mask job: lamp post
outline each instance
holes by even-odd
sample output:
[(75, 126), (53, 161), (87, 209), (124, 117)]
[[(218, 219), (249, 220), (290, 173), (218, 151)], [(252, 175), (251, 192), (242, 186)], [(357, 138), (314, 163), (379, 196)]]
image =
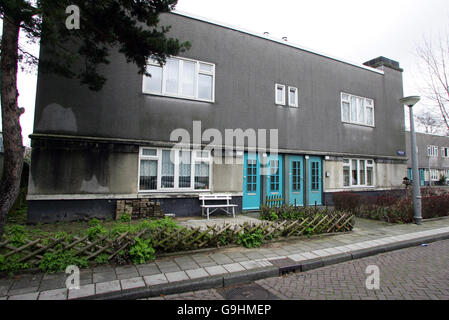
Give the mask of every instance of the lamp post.
[(410, 119), (410, 130), (411, 142), (412, 164), (413, 190), (413, 198), (414, 216), (414, 220), (417, 225), (420, 225), (422, 220), (421, 209), (421, 198), (419, 181), (418, 162), (416, 142), (416, 138), (414, 125), (413, 110), (413, 106), (420, 100), (420, 96), (408, 96), (410, 97), (405, 97), (399, 100), (401, 103), (409, 107)]

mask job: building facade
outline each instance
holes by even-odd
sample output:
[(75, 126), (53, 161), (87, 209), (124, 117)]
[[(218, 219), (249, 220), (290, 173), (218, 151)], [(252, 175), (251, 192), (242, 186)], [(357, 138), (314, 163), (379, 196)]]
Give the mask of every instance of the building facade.
[[(161, 14), (161, 25), (172, 25), (170, 36), (192, 43), (192, 47), (181, 56), (169, 58), (163, 67), (149, 61), (148, 70), (153, 77), (144, 77), (117, 52), (112, 52), (110, 65), (101, 68), (108, 80), (101, 92), (91, 92), (76, 81), (39, 72), (37, 90), (34, 130), (32, 136), (32, 162), (28, 196), (30, 221), (69, 220), (95, 216), (107, 217), (113, 214), (117, 199), (156, 199), (165, 212), (183, 216), (200, 214), (198, 195), (202, 193), (229, 193), (240, 210), (257, 210), (267, 196), (282, 197), (285, 202), (300, 205), (322, 205), (331, 202), (332, 193), (341, 191), (376, 192), (402, 188), (402, 180), (407, 167), (405, 152), (404, 112), (399, 100), (403, 95), (402, 72), (398, 63), (385, 58), (378, 58), (359, 65), (306, 49), (282, 40), (180, 13)], [(181, 150), (179, 141), (193, 150)], [(41, 55), (45, 55), (45, 48), (41, 48)]]
[[(449, 137), (445, 136), (422, 133), (416, 133), (416, 141), (418, 152), (418, 164), (420, 185), (423, 186), (431, 184), (433, 185), (443, 183), (447, 183), (447, 178), (449, 178)], [(406, 131), (406, 146), (407, 152), (410, 156), (407, 165), (408, 169), (407, 176), (410, 181), (413, 177), (412, 172), (412, 164), (410, 146), (410, 132)]]

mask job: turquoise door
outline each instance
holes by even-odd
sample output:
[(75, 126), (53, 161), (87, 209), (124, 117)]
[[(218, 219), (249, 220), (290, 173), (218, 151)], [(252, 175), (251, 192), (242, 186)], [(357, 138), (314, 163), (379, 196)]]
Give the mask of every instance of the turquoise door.
[(419, 169), (420, 177), (420, 186), (424, 186), (425, 184), (425, 173), (424, 169)]
[(315, 205), (315, 203), (318, 205), (322, 205), (322, 164), (321, 157), (312, 157), (312, 155), (309, 159), (308, 185), (309, 187), (309, 205)]
[(304, 174), (303, 170), (304, 166), (303, 156), (291, 155), (289, 158), (289, 204), (294, 205), (302, 206), (304, 203), (304, 195), (303, 180)]
[(282, 197), (283, 193), (283, 159), (282, 155), (275, 154), (273, 155), (268, 155), (267, 169), (267, 196), (277, 196)]
[(260, 162), (256, 153), (245, 153), (244, 156), (243, 181), (243, 195), (242, 206), (243, 210), (256, 210), (260, 208), (261, 199), (260, 172)]

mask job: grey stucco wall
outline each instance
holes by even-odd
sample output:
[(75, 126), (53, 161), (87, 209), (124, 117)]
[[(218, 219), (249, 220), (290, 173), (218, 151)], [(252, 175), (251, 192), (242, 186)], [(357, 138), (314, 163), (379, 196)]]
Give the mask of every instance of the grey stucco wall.
[[(169, 35), (192, 42), (192, 48), (181, 55), (194, 59), (215, 63), (216, 67), (215, 92), (215, 103), (208, 103), (142, 94), (142, 79), (134, 65), (127, 64), (124, 57), (116, 53), (112, 53), (110, 65), (101, 67), (108, 80), (103, 90), (99, 93), (91, 92), (74, 80), (62, 79), (57, 76), (39, 73), (34, 132), (146, 140), (168, 141), (171, 131), (176, 128), (184, 128), (192, 132), (192, 120), (201, 120), (203, 130), (209, 128), (225, 129), (250, 128), (279, 129), (279, 145), (280, 149), (388, 156), (397, 156), (397, 150), (404, 150), (404, 113), (399, 101), (402, 95), (402, 72), (385, 67), (383, 75), (312, 53), (233, 30), (173, 14), (166, 14), (161, 17), (161, 25), (173, 25)], [(375, 128), (341, 123), (340, 91), (375, 99)], [(274, 83), (297, 87), (299, 92), (299, 108), (275, 106)], [(41, 55), (45, 55), (45, 50), (41, 48)]]
[(29, 182), (28, 195), (76, 194), (124, 194), (137, 193), (138, 165), (138, 147), (134, 146), (115, 144), (91, 143), (85, 142), (48, 140), (33, 140), (31, 171)]

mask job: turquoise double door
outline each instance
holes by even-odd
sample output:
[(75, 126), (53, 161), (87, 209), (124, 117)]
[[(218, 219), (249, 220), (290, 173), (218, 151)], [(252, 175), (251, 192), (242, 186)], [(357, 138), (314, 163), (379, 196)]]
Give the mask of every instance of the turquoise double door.
[[(262, 163), (262, 156), (255, 153), (245, 153), (244, 157), (243, 180), (243, 210), (257, 210), (264, 201), (263, 196), (277, 196), (284, 199), (288, 198), (289, 204), (301, 206), (304, 205), (305, 193), (305, 185), (307, 185), (308, 191), (308, 205), (322, 205), (322, 164), (321, 157), (310, 157), (308, 161), (307, 175), (305, 175), (305, 166), (306, 162), (304, 156), (298, 155), (290, 155), (286, 156), (282, 154), (267, 155)], [(305, 183), (305, 176), (309, 180)]]
[[(420, 180), (419, 178), (420, 184), (420, 186), (424, 186), (425, 184), (425, 173), (424, 169), (419, 169), (419, 174)], [(411, 168), (408, 168), (408, 178), (409, 180), (413, 180), (413, 173)]]

